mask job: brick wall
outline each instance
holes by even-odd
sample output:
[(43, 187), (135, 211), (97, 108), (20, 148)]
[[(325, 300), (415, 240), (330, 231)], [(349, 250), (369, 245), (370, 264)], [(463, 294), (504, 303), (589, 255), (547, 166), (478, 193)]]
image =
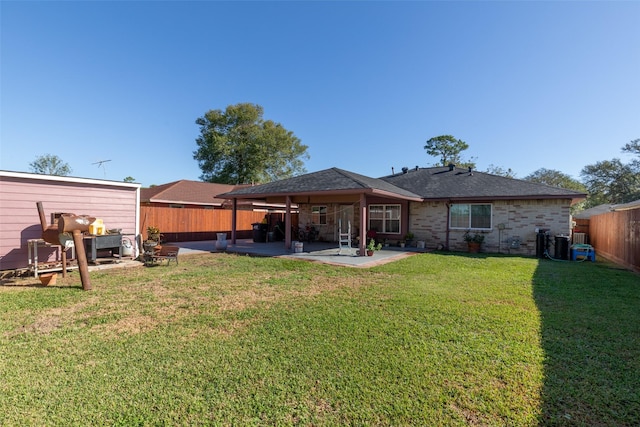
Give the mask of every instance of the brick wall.
[[(497, 252), (534, 256), (536, 249), (536, 228), (549, 229), (551, 237), (558, 234), (570, 235), (570, 200), (566, 200), (527, 200), (497, 201), (493, 202), (492, 219), (493, 229), (485, 234), (485, 240), (482, 246), (482, 252), (499, 253)], [(415, 240), (425, 240), (427, 248), (432, 249), (447, 246), (447, 207), (445, 202), (427, 202), (425, 203), (411, 203), (409, 228), (415, 235)], [(450, 230), (448, 237), (449, 249), (459, 251), (467, 251), (466, 243), (463, 239), (465, 230)]]

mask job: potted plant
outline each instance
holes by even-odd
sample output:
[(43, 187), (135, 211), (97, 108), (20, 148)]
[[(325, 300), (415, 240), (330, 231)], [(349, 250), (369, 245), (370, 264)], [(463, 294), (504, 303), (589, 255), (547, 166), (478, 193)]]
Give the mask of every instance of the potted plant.
[(485, 238), (484, 234), (478, 233), (471, 234), (468, 229), (463, 236), (468, 245), (468, 249), (470, 253), (478, 253), (483, 242)]
[(154, 226), (148, 226), (147, 229), (147, 240), (150, 241), (154, 241), (159, 242), (160, 240), (160, 231), (158, 227)]
[(143, 247), (146, 253), (154, 249), (153, 248), (159, 244), (161, 239), (161, 236), (159, 228), (154, 226), (147, 226), (147, 239), (143, 243)]
[(382, 243), (378, 243), (377, 245), (375, 239), (371, 238), (369, 242), (366, 249), (367, 253), (368, 256), (372, 256), (375, 250), (381, 250), (382, 246)]
[(404, 241), (407, 246), (411, 246), (412, 242), (414, 238), (414, 234), (411, 232), (407, 232), (404, 237)]

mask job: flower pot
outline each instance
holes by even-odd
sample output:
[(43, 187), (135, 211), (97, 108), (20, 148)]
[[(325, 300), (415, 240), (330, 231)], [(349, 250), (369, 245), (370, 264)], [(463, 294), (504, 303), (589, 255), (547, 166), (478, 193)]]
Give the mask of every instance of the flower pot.
[(226, 250), (227, 246), (226, 233), (217, 233), (217, 239), (215, 245), (216, 250), (221, 251), (222, 251)]
[(38, 276), (40, 281), (41, 281), (42, 285), (46, 286), (49, 285), (55, 285), (57, 280), (57, 273), (45, 273), (47, 274), (42, 274)]
[(368, 250), (366, 251), (367, 255), (368, 256), (373, 256), (374, 252), (373, 250)]
[(468, 249), (469, 253), (479, 253), (481, 244), (476, 242), (468, 242)]

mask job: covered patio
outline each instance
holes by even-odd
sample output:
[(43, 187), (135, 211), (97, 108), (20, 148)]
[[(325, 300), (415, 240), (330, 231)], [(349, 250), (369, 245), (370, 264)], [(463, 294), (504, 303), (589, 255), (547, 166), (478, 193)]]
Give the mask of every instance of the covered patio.
[[(278, 257), (304, 260), (342, 266), (366, 268), (402, 259), (408, 256), (424, 253), (425, 249), (388, 247), (374, 252), (374, 256), (357, 256), (357, 248), (352, 248), (352, 254), (343, 250), (341, 254), (336, 242), (304, 242), (302, 252), (294, 252), (290, 249), (285, 248), (284, 242), (255, 242), (251, 239), (238, 239), (235, 244), (229, 241), (226, 250), (220, 252), (234, 253), (242, 255), (272, 257)], [(215, 240), (205, 241), (179, 242), (173, 244), (180, 247), (180, 255), (195, 253), (207, 253), (216, 252)]]
[[(320, 236), (337, 247), (343, 233), (349, 232), (350, 243), (357, 246), (356, 256), (364, 256), (370, 229), (368, 207), (373, 204), (395, 204), (405, 218), (397, 220), (397, 229), (391, 231), (387, 234), (397, 239), (408, 231), (408, 202), (422, 202), (422, 197), (383, 181), (336, 168), (326, 170), (260, 185), (242, 188), (215, 196), (232, 200), (232, 225), (230, 247), (239, 245), (236, 234), (236, 216), (238, 208), (238, 200), (258, 200), (270, 203), (280, 203), (285, 205), (284, 250), (291, 252), (293, 243), (296, 239), (292, 221), (292, 205), (297, 206), (304, 224), (321, 228)], [(377, 234), (382, 240), (388, 236)], [(386, 217), (379, 220), (385, 221)]]

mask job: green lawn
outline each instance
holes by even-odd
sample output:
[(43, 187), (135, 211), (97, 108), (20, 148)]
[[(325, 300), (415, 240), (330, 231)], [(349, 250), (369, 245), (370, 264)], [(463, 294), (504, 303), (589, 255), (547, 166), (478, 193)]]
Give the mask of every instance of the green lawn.
[(54, 287), (39, 287), (33, 278), (0, 285), (0, 425), (590, 425), (640, 426), (640, 276), (603, 262), (560, 262), (514, 257), (438, 253), (422, 254), (372, 269), (354, 269), (293, 260), (214, 254), (181, 256), (179, 266), (104, 270), (91, 273), (93, 291), (82, 291), (77, 271)]

